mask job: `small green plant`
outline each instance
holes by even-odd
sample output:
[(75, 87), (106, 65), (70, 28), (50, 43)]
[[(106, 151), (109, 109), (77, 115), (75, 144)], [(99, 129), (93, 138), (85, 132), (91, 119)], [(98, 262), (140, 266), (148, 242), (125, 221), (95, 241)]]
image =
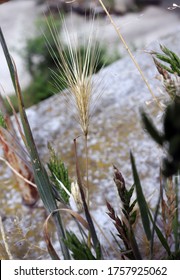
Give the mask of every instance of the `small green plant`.
[(0, 127), (4, 128), (5, 130), (7, 127), (7, 126), (6, 122), (4, 118), (4, 116), (0, 110)]
[(150, 53), (153, 55), (154, 62), (158, 71), (160, 74), (163, 80), (164, 87), (170, 98), (172, 100), (179, 97), (180, 95), (180, 59), (178, 55), (164, 46), (160, 45), (160, 47), (163, 53), (153, 52)]
[(83, 241), (80, 241), (77, 237), (73, 232), (67, 232), (67, 240), (65, 242), (72, 253), (72, 255), (73, 259), (78, 260), (95, 260), (96, 258), (92, 253), (90, 249), (87, 244)]
[[(68, 193), (71, 193), (71, 182), (69, 178), (68, 171), (63, 162), (59, 159), (51, 145), (49, 143), (50, 159), (48, 165), (49, 171), (50, 169), (51, 174), (50, 178), (56, 189), (60, 197), (65, 204), (68, 204), (69, 200), (69, 196)], [(63, 184), (67, 191), (65, 191), (59, 183), (59, 181)]]
[(111, 206), (109, 202), (107, 202), (107, 207), (109, 211), (108, 214), (113, 221), (118, 233), (118, 235), (123, 242), (124, 244), (124, 248), (120, 245), (122, 257), (124, 258), (133, 259), (142, 259), (141, 255), (139, 251), (136, 239), (133, 230), (133, 224), (135, 223), (136, 219), (136, 212), (137, 212), (134, 208), (137, 202), (136, 198), (131, 204), (131, 200), (134, 190), (134, 185), (129, 189), (131, 190), (127, 190), (124, 179), (122, 175), (118, 169), (114, 166), (114, 181), (116, 185), (120, 199), (122, 203), (122, 217), (120, 218), (116, 215), (114, 210), (112, 206)]
[[(176, 75), (180, 76), (180, 59), (178, 55), (166, 47), (161, 45), (160, 46), (161, 51), (162, 49), (162, 53), (154, 52), (151, 53), (156, 56), (155, 63), (158, 61), (156, 59), (160, 60), (159, 64), (161, 67), (161, 68), (174, 75), (176, 74)], [(167, 64), (163, 64), (164, 61)]]

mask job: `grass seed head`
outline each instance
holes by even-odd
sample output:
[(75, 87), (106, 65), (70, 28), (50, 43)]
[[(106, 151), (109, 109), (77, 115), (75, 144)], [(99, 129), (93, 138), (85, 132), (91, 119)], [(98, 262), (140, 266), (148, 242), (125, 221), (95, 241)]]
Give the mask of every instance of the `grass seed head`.
[[(85, 136), (89, 135), (88, 134), (90, 121), (93, 111), (94, 107), (94, 103), (98, 98), (100, 94), (98, 91), (98, 86), (95, 85), (95, 80), (93, 80), (93, 74), (96, 70), (98, 62), (100, 49), (98, 44), (96, 43), (95, 36), (96, 38), (95, 31), (93, 25), (94, 18), (92, 18), (92, 23), (89, 36), (87, 40), (84, 40), (83, 45), (78, 46), (78, 38), (74, 35), (73, 39), (71, 39), (65, 22), (63, 19), (63, 24), (68, 44), (66, 48), (63, 46), (59, 37), (59, 33), (54, 24), (52, 17), (47, 23), (52, 36), (55, 41), (59, 56), (54, 58), (57, 68), (57, 72), (53, 72), (53, 78), (56, 86), (60, 89), (63, 83), (68, 90), (66, 94), (65, 93), (65, 98), (71, 111), (75, 111), (75, 118), (80, 125), (82, 131)], [(53, 49), (49, 45), (49, 49), (52, 55), (52, 57), (55, 53)]]

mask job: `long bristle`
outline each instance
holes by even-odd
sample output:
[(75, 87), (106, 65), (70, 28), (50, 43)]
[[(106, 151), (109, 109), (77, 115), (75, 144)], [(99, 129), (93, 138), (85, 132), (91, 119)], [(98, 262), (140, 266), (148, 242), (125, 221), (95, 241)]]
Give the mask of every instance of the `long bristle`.
[[(93, 102), (98, 99), (100, 94), (96, 93), (98, 92), (94, 90), (94, 83), (92, 79), (93, 74), (95, 71), (97, 66), (99, 55), (99, 50), (94, 37), (94, 33), (95, 33), (93, 25), (94, 17), (92, 17), (92, 23), (90, 29), (90, 34), (87, 41), (84, 40), (83, 44), (79, 46), (77, 45), (78, 39), (74, 34), (73, 41), (70, 37), (69, 32), (64, 19), (63, 20), (61, 14), (60, 16), (63, 21), (64, 30), (67, 42), (67, 48), (66, 52), (61, 42), (59, 36), (59, 32), (56, 27), (52, 15), (47, 21), (48, 27), (55, 44), (58, 51), (59, 57), (55, 56), (55, 52), (49, 44), (48, 46), (49, 50), (54, 60), (57, 67), (57, 72), (52, 71), (53, 78), (55, 86), (57, 86), (59, 90), (62, 88), (62, 85), (68, 89), (67, 94), (66, 92), (65, 97), (69, 107), (75, 111), (75, 118), (80, 125), (84, 135), (86, 136), (88, 133), (90, 121), (93, 112), (94, 106)], [(85, 51), (82, 55), (81, 51), (81, 46), (82, 46)], [(94, 94), (96, 94), (97, 99), (95, 98)]]

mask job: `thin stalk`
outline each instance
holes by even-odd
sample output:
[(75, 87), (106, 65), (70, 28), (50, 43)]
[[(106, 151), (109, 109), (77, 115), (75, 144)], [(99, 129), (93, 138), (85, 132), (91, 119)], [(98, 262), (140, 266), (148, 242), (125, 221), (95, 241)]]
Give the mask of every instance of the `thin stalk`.
[(92, 237), (92, 241), (93, 241), (94, 248), (97, 254), (97, 250), (98, 250), (102, 258), (101, 249), (101, 247), (99, 242), (95, 228), (87, 205), (84, 192), (82, 182), (79, 166), (78, 158), (77, 153), (77, 148), (76, 139), (74, 139), (75, 158), (76, 168), (77, 180), (81, 196), (83, 204), (85, 214), (86, 218), (86, 219), (89, 225), (89, 231)]
[(98, 0), (108, 17), (115, 30), (116, 31), (118, 36), (123, 44), (129, 55), (139, 72), (150, 93), (155, 101), (157, 102), (157, 104), (162, 111), (163, 111), (162, 107), (159, 102), (157, 98), (151, 88), (150, 85), (147, 80), (142, 70), (136, 60), (134, 56), (128, 46), (126, 42), (119, 29), (115, 23), (107, 9), (104, 4), (101, 0)]
[[(88, 134), (85, 134), (85, 149), (86, 165), (86, 180), (87, 196), (87, 206), (89, 207), (90, 198), (89, 197), (89, 169), (88, 171), (89, 166), (88, 153)], [(89, 248), (91, 248), (91, 234), (89, 230), (87, 242)]]
[(154, 243), (155, 227), (156, 223), (160, 207), (161, 199), (161, 189), (160, 192), (156, 208), (154, 216), (154, 218), (152, 230), (152, 237), (150, 241), (150, 257), (151, 261), (153, 259), (154, 251)]
[(87, 203), (89, 207), (89, 164), (88, 149), (88, 136), (86, 133), (85, 138), (85, 149), (86, 165), (86, 180), (87, 196)]

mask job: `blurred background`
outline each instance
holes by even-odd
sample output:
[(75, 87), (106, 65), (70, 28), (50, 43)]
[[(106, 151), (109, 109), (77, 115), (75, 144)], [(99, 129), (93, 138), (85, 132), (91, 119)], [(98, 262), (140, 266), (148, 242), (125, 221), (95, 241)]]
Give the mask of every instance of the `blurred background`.
[[(66, 18), (66, 23), (70, 33), (78, 33), (80, 38), (88, 35), (90, 24), (87, 19), (85, 23), (82, 15), (93, 13), (96, 15), (95, 24), (98, 30), (102, 48), (102, 64), (108, 65), (114, 61), (125, 56), (126, 52), (119, 42), (118, 38), (104, 12), (97, 0), (78, 0), (74, 1), (54, 0), (1, 0), (0, 11), (0, 25), (6, 38), (7, 42), (17, 66), (21, 83), (26, 99), (26, 106), (28, 107), (50, 96), (55, 92), (48, 82), (51, 76), (47, 72), (48, 67), (52, 68), (52, 62), (47, 50), (44, 46), (44, 39), (42, 35), (42, 30), (46, 33), (46, 28), (43, 22), (44, 13), (47, 17), (50, 10), (56, 15), (59, 12), (64, 14)], [(114, 19), (128, 43), (132, 51), (145, 49), (148, 44), (169, 33), (170, 33), (178, 27), (180, 18), (180, 8), (172, 9), (173, 3), (176, 1), (160, 0), (103, 0), (108, 9), (113, 15)], [(0, 51), (0, 90), (3, 95), (7, 94), (12, 96), (12, 99), (15, 103), (13, 96), (13, 88), (10, 81), (7, 67), (1, 49)], [(63, 23), (59, 23), (58, 27), (63, 41), (67, 40), (63, 34)], [(180, 5), (179, 0), (175, 3)], [(43, 78), (41, 72), (45, 73)]]

